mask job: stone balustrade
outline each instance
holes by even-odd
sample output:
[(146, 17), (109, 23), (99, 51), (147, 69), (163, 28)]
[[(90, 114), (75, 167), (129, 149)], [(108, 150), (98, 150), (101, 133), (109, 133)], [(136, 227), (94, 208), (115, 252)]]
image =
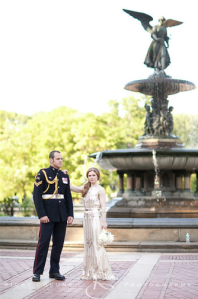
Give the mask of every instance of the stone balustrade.
[[(134, 218), (111, 218), (107, 219), (108, 225), (108, 230), (115, 236), (115, 245), (118, 241), (120, 247), (122, 243), (124, 247), (126, 242), (185, 242), (186, 233), (190, 234), (191, 243), (198, 242), (198, 219), (194, 219), (156, 218), (152, 219)], [(0, 248), (27, 248), (31, 249), (36, 247), (39, 234), (39, 221), (37, 218), (27, 217), (0, 217), (0, 224), (1, 228), (0, 233)], [(67, 243), (79, 244), (83, 244), (83, 228), (82, 219), (75, 219), (73, 224), (67, 227), (67, 231), (65, 240), (67, 248)]]

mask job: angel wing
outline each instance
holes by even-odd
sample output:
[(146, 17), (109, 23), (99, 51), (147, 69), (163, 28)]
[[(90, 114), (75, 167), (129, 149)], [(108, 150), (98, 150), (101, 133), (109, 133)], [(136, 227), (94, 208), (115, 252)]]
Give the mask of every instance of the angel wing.
[(163, 22), (163, 24), (166, 28), (167, 27), (171, 27), (183, 24), (183, 22), (178, 21), (170, 19), (166, 20)]
[(141, 23), (144, 29), (150, 33), (152, 33), (152, 28), (153, 28), (149, 23), (154, 19), (151, 16), (144, 13), (136, 12), (137, 11), (132, 11), (124, 9), (122, 10), (127, 13), (128, 13), (128, 14), (136, 19), (138, 19)]

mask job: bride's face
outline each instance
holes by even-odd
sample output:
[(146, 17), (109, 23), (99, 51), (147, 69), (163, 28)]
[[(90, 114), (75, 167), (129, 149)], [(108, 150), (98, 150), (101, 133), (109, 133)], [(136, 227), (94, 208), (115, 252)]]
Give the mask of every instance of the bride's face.
[(90, 183), (91, 181), (91, 184), (95, 184), (98, 180), (97, 174), (93, 171), (90, 171), (88, 174), (88, 179)]

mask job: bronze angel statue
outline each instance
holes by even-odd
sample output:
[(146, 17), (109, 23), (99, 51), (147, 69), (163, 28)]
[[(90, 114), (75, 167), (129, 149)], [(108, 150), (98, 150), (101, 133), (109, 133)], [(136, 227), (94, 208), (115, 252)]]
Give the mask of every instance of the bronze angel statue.
[(167, 20), (163, 17), (159, 18), (159, 25), (154, 26), (152, 27), (149, 22), (153, 20), (151, 16), (144, 13), (133, 11), (123, 9), (123, 11), (127, 13), (136, 19), (138, 19), (141, 23), (144, 29), (150, 33), (153, 40), (149, 48), (144, 62), (147, 66), (148, 67), (153, 68), (156, 70), (163, 70), (167, 68), (170, 63), (170, 57), (167, 49), (169, 46), (169, 38), (167, 35), (167, 27), (170, 27), (179, 25), (183, 23), (175, 20), (169, 19)]

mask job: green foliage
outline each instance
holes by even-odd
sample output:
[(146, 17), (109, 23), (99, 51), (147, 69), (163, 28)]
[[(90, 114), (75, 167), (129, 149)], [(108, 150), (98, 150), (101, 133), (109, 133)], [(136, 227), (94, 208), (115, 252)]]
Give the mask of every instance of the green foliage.
[(14, 214), (14, 206), (15, 208), (18, 204), (18, 199), (11, 197), (5, 197), (0, 203), (1, 210), (3, 211), (4, 215), (11, 216), (15, 215)]
[(20, 209), (23, 213), (23, 216), (26, 217), (33, 215), (33, 214), (36, 215), (36, 213), (35, 206), (33, 202), (30, 198), (24, 197), (22, 203), (20, 205)]
[(180, 137), (180, 138), (183, 142), (186, 148), (197, 148), (198, 146), (198, 115), (193, 115), (181, 114), (177, 114), (179, 115), (174, 115), (174, 127), (173, 134)]
[(9, 139), (12, 134), (13, 134), (26, 124), (27, 122), (30, 118), (28, 116), (10, 112), (2, 111), (0, 111), (0, 140), (7, 139)]
[(132, 97), (129, 97), (122, 100), (122, 108), (124, 113), (123, 122), (123, 127), (122, 127), (125, 138), (125, 141), (124, 148), (133, 148), (136, 144), (138, 139), (143, 133), (145, 114), (145, 108), (139, 105), (140, 99), (136, 99)]
[[(64, 159), (63, 168), (68, 170), (72, 184), (77, 185), (81, 185), (86, 181), (85, 174), (87, 169), (92, 166), (98, 167), (94, 160), (86, 157), (91, 153), (112, 149), (129, 148), (134, 147), (138, 139), (143, 133), (145, 114), (144, 103), (150, 104), (150, 97), (143, 97), (138, 99), (131, 96), (120, 101), (113, 100), (109, 101), (110, 111), (98, 116), (91, 113), (82, 113), (64, 106), (47, 113), (41, 112), (30, 117), (4, 111), (1, 111), (1, 116), (0, 147), (1, 145), (0, 158), (1, 188), (0, 199), (11, 197), (16, 191), (21, 200), (25, 196), (30, 198), (32, 194), (34, 181), (35, 176), (40, 169), (49, 166), (48, 154), (55, 149), (61, 152)], [(197, 147), (198, 125), (198, 116), (178, 115), (174, 115), (174, 134), (180, 136), (187, 147)], [(108, 194), (112, 193), (110, 186), (111, 181), (115, 186), (117, 182), (117, 175), (114, 171), (111, 178), (110, 172), (102, 169), (101, 182)], [(77, 197), (76, 192), (72, 195)], [(83, 164), (86, 159), (86, 165)]]
[(191, 181), (190, 179), (191, 186), (191, 190), (192, 188), (193, 194), (196, 190), (197, 184), (196, 174), (194, 172), (191, 176)]

